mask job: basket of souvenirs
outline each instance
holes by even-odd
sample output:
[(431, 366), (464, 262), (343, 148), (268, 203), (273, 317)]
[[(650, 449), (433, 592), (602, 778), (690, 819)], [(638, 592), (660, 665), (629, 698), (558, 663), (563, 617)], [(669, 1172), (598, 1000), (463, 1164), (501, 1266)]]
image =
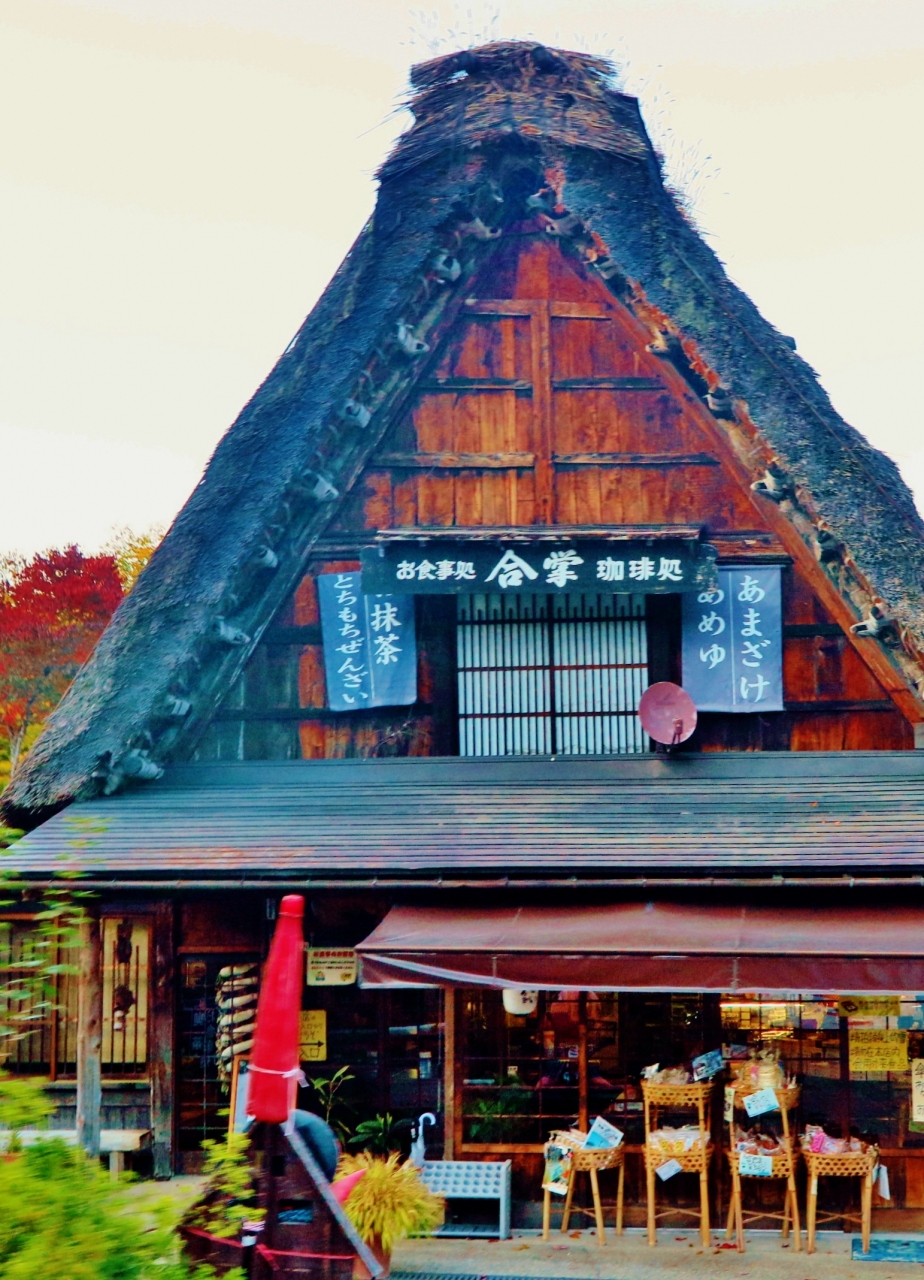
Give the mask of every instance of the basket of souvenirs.
[(809, 1125), (801, 1138), (801, 1149), (807, 1164), (810, 1177), (829, 1176), (852, 1176), (861, 1177), (872, 1173), (879, 1160), (878, 1147), (857, 1137), (839, 1138), (828, 1135), (822, 1127)]
[(685, 1071), (678, 1069), (660, 1071), (642, 1080), (643, 1099), (648, 1105), (664, 1109), (687, 1108), (697, 1108), (708, 1103), (715, 1087), (711, 1081), (692, 1082)]
[(676, 1128), (666, 1126), (653, 1130), (647, 1135), (646, 1150), (646, 1162), (658, 1169), (674, 1159), (685, 1172), (700, 1172), (711, 1156), (711, 1145), (698, 1126), (689, 1125)]
[(787, 1177), (792, 1171), (794, 1154), (788, 1138), (754, 1129), (746, 1131), (736, 1124), (734, 1132), (734, 1147), (726, 1153), (732, 1170), (742, 1176), (756, 1176)]

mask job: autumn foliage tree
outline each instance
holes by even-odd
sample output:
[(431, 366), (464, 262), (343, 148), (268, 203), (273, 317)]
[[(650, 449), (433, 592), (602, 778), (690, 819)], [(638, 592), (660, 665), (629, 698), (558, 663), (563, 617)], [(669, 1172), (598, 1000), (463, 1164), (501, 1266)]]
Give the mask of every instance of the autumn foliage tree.
[(56, 705), (81, 664), (85, 661), (122, 598), (123, 587), (116, 558), (112, 555), (84, 556), (76, 546), (36, 555), (29, 561), (6, 561), (0, 576), (0, 729), (8, 740), (11, 776), (16, 770), (30, 728), (40, 723)]

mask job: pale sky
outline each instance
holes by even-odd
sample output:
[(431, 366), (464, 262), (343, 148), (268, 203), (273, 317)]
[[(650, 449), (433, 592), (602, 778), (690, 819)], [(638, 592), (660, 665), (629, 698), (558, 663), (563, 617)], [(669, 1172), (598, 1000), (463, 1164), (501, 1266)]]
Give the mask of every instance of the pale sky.
[(113, 526), (168, 523), (190, 492), (216, 443), (281, 353), (337, 267), (375, 202), (374, 171), (409, 118), (399, 109), (410, 63), (432, 55), (426, 40), (443, 39), (443, 50), (489, 39), (519, 37), (616, 56), (678, 181), (691, 191), (698, 221), (735, 279), (816, 368), (838, 411), (898, 462), (924, 508), (924, 442), (917, 391), (924, 271), (924, 196), (920, 141), (924, 112), (924, 3), (919, 0), (509, 0), (429, 3), (424, 11), (390, 0), (0, 0), (0, 551), (31, 551), (75, 541), (90, 551), (105, 541)]

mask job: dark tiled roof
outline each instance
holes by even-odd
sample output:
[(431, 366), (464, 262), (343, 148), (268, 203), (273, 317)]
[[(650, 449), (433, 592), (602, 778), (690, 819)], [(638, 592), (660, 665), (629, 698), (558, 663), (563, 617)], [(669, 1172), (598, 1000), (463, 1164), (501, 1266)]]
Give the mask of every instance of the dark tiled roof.
[(924, 752), (819, 754), (759, 753), (665, 757), (353, 760), (173, 767), (162, 781), (107, 799), (77, 804), (54, 817), (14, 847), (8, 864), (32, 875), (76, 868), (95, 878), (159, 878), (362, 877), (394, 878), (461, 874), (516, 877), (687, 873), (767, 875), (788, 870), (832, 874), (924, 868)]

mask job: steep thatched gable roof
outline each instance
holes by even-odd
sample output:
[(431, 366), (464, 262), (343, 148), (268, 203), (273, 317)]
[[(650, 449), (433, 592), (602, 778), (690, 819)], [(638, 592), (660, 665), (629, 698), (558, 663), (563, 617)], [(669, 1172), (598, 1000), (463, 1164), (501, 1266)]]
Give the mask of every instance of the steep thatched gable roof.
[[(157, 762), (185, 758), (212, 709), (303, 572), (306, 555), (385, 432), (407, 403), (424, 363), (409, 353), (417, 339), (436, 345), (464, 299), (466, 284), (492, 253), (505, 227), (537, 210), (525, 200), (547, 182), (549, 227), (651, 326), (653, 341), (709, 400), (740, 460), (808, 546), (838, 548), (826, 572), (860, 618), (895, 619), (870, 640), (904, 692), (903, 708), (913, 721), (924, 720), (917, 685), (924, 677), (924, 527), (895, 465), (836, 414), (812, 370), (724, 273), (722, 265), (668, 193), (635, 101), (611, 88), (611, 68), (602, 60), (525, 43), (501, 43), (423, 63), (412, 72), (414, 123), (383, 167), (376, 211), (290, 347), (217, 447), (204, 476), (58, 709), (3, 800), (8, 816), (31, 824), (68, 800), (157, 773)], [(444, 283), (428, 268), (440, 248), (459, 257), (459, 281)]]

